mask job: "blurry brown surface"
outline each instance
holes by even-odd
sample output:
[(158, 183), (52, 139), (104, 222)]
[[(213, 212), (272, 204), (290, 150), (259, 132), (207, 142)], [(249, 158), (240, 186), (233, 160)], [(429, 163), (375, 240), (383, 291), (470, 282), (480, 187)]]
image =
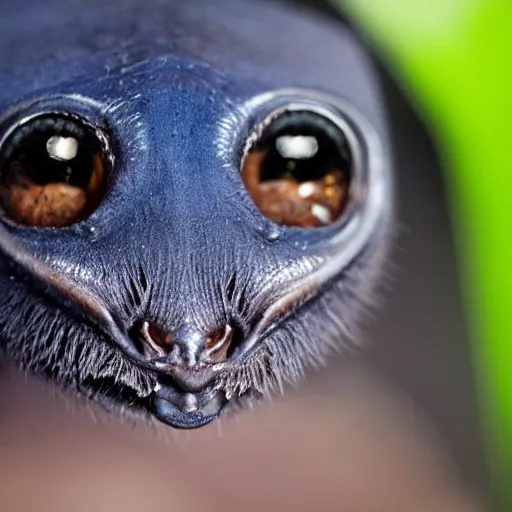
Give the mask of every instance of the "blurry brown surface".
[(299, 390), (229, 421), (194, 432), (170, 432), (166, 439), (154, 431), (119, 423), (100, 414), (96, 423), (84, 408), (69, 411), (60, 397), (51, 397), (34, 383), (25, 384), (17, 374), (4, 384), (3, 400), (13, 404), (5, 411), (1, 427), (0, 493), (3, 511), (109, 511), (113, 510), (192, 511), (330, 510), (345, 512), (407, 512), (465, 512), (481, 510), (471, 503), (468, 493), (441, 452), (439, 443), (424, 426), (415, 411), (393, 391), (370, 375), (365, 368), (346, 367), (340, 376), (331, 376), (312, 383), (307, 392)]
[(361, 360), (344, 363), (333, 360), (329, 368), (305, 381), (295, 392), (224, 422), (195, 432), (154, 431), (119, 423), (115, 418), (96, 421), (81, 406), (71, 411), (60, 398), (52, 399), (35, 383), (25, 383), (19, 375), (4, 376), (0, 383), (0, 511), (210, 511), (293, 511), (388, 512), (466, 512), (478, 510), (473, 494), (486, 488), (467, 339), (462, 318), (450, 229), (439, 170), (428, 141), (394, 89), (388, 90), (396, 146), (400, 212), (400, 234), (393, 257), (392, 279), (381, 308), (367, 325), (365, 337), (371, 345)]

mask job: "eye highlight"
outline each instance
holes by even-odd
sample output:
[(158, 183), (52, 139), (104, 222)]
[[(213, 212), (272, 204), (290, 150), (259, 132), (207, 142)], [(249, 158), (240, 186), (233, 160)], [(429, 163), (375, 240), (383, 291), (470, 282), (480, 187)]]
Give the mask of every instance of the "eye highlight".
[(249, 147), (242, 164), (242, 177), (247, 191), (258, 208), (266, 217), (280, 225), (311, 228), (329, 225), (337, 221), (344, 212), (347, 204), (352, 165), (352, 160), (348, 143), (342, 130), (331, 120), (316, 112), (305, 110), (286, 110), (270, 116), (253, 133)]
[(32, 118), (15, 128), (3, 142), (0, 148), (0, 203), (5, 214), (13, 221), (19, 224), (32, 227), (62, 227), (71, 225), (89, 217), (98, 207), (106, 192), (107, 175), (110, 165), (106, 138), (95, 128), (81, 118), (64, 114), (43, 114)]

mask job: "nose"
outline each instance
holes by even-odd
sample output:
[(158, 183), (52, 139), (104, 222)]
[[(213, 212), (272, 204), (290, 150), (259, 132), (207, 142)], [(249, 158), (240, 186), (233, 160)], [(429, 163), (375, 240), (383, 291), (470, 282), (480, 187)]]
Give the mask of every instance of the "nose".
[(181, 388), (186, 391), (198, 391), (205, 388), (215, 376), (213, 365), (224, 362), (228, 359), (234, 344), (235, 330), (231, 325), (227, 324), (205, 333), (194, 325), (186, 324), (171, 332), (153, 323), (143, 321), (132, 332), (132, 340), (137, 346), (139, 353), (158, 370), (166, 374)]
[(143, 322), (140, 329), (140, 339), (143, 345), (143, 350), (148, 357), (167, 357), (169, 363), (184, 365), (190, 367), (203, 363), (215, 364), (225, 360), (233, 338), (233, 328), (228, 324), (218, 328), (205, 335), (197, 328), (192, 325), (186, 325), (172, 333), (148, 322)]

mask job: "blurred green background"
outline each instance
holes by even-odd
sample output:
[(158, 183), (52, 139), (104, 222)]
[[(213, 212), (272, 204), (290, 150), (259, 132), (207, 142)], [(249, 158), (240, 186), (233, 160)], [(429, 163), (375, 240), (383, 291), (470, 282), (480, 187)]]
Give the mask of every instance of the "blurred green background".
[(509, 484), (512, 466), (512, 267), (510, 260), (512, 245), (512, 204), (510, 200), (512, 189), (512, 154), (508, 147), (512, 140), (510, 123), (512, 116), (512, 2), (504, 0), (337, 0), (338, 4), (362, 31), (398, 79), (401, 86), (424, 120), (442, 158), (452, 217), (457, 228), (455, 233), (458, 252), (458, 263), (464, 289), (466, 314), (473, 346), (473, 362), (480, 398), (480, 413), (486, 441), (494, 495), (500, 510), (512, 510), (512, 492)]

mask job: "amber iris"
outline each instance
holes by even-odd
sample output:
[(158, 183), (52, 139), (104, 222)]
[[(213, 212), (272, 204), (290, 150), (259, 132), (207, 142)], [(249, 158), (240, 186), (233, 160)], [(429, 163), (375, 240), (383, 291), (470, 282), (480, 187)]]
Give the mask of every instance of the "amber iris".
[(34, 227), (64, 227), (85, 219), (95, 211), (105, 194), (108, 168), (105, 155), (105, 141), (99, 136), (99, 132), (87, 123), (77, 118), (61, 114), (48, 114), (35, 117), (17, 127), (4, 141), (0, 150), (0, 201), (4, 215), (19, 224)]
[(340, 218), (346, 208), (351, 172), (351, 157), (346, 139), (342, 131), (331, 121), (316, 113), (305, 111), (293, 111), (284, 113), (268, 124), (257, 141), (250, 148), (243, 161), (242, 168), (242, 176), (246, 189), (259, 210), (268, 218), (281, 225), (309, 228), (325, 226), (333, 223)]

